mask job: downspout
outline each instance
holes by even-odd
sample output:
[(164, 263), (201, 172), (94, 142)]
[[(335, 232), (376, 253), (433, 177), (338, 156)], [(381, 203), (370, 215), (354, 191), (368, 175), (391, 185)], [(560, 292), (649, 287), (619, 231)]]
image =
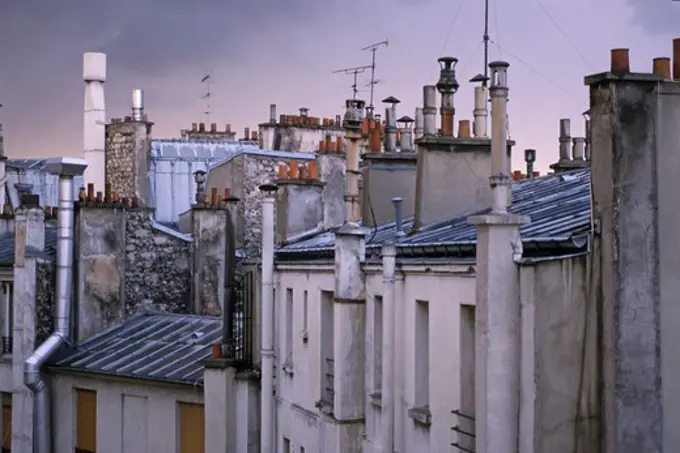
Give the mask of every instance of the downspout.
[(384, 321), (382, 346), (383, 350), (382, 361), (382, 421), (380, 433), (381, 439), (381, 444), (384, 453), (392, 453), (394, 449), (394, 431), (395, 411), (394, 396), (395, 388), (394, 384), (395, 322), (396, 311), (395, 284), (396, 250), (395, 242), (387, 241), (382, 248), (383, 288), (383, 299)]
[(274, 290), (273, 280), (274, 266), (274, 206), (277, 187), (272, 184), (264, 184), (259, 187), (264, 196), (262, 202), (262, 272), (261, 295), (262, 303), (261, 336), (261, 426), (260, 453), (274, 453), (273, 433), (274, 407)]
[(47, 161), (46, 168), (48, 172), (59, 176), (59, 197), (56, 288), (56, 299), (54, 315), (54, 331), (24, 362), (24, 383), (33, 392), (34, 398), (33, 429), (33, 453), (47, 453), (51, 452), (51, 414), (49, 389), (41, 373), (42, 365), (54, 355), (61, 346), (69, 340), (71, 329), (71, 313), (73, 278), (74, 221), (73, 184), (74, 177), (82, 175), (87, 165), (84, 160), (71, 158), (54, 158)]

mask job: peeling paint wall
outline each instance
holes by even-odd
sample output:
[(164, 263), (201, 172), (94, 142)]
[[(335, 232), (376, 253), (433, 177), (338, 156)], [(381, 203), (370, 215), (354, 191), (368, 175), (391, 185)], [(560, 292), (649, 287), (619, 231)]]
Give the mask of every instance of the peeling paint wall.
[(81, 341), (121, 321), (126, 315), (146, 306), (169, 312), (188, 312), (190, 296), (190, 243), (155, 229), (152, 220), (152, 211), (148, 209), (126, 209), (108, 206), (99, 208), (85, 207), (78, 209), (77, 220), (77, 285), (76, 289), (77, 339)]

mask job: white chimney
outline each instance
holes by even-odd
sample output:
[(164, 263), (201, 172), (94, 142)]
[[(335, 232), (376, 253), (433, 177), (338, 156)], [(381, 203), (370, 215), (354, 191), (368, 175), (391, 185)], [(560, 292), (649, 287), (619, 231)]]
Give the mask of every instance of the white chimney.
[(134, 89), (132, 93), (132, 117), (134, 121), (143, 121), (144, 117), (144, 95), (143, 90), (139, 89)]
[(473, 132), (474, 137), (487, 137), (487, 118), (488, 114), (487, 109), (487, 89), (483, 86), (476, 86), (474, 89), (474, 109), (473, 113), (474, 117)]
[(510, 198), (511, 183), (508, 171), (507, 132), (507, 104), (508, 100), (507, 71), (509, 64), (501, 61), (489, 63), (491, 71), (491, 85), (490, 89), (492, 130), (491, 141), (491, 148), (492, 170), (490, 179), (492, 190), (492, 212), (498, 214), (506, 214)]
[(104, 87), (106, 79), (106, 54), (90, 52), (84, 54), (83, 63), (83, 76), (85, 84), (84, 119), (84, 155), (87, 166), (84, 175), (85, 182), (94, 184), (97, 190), (104, 190), (105, 182), (105, 129), (106, 121)]

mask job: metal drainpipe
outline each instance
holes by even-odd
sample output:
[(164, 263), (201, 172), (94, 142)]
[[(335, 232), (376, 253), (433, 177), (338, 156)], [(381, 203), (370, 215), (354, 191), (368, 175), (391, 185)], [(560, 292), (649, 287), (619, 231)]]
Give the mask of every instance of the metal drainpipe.
[(394, 424), (395, 420), (394, 405), (394, 393), (395, 389), (394, 366), (395, 317), (396, 313), (395, 306), (396, 301), (395, 290), (396, 247), (393, 241), (387, 241), (382, 248), (383, 288), (384, 327), (382, 343), (383, 352), (382, 359), (382, 420), (380, 432), (381, 444), (384, 452), (394, 452)]
[(274, 443), (273, 439), (274, 429), (273, 425), (274, 419), (274, 343), (274, 296), (273, 292), (274, 254), (274, 209), (276, 186), (272, 184), (265, 184), (259, 187), (263, 193), (262, 208), (262, 278), (261, 296), (262, 302), (261, 337), (261, 427), (260, 452), (265, 453), (274, 453)]
[(34, 393), (33, 448), (34, 453), (47, 453), (51, 451), (51, 415), (49, 390), (41, 374), (42, 365), (69, 339), (71, 330), (71, 313), (73, 278), (72, 274), (73, 266), (74, 226), (73, 178), (83, 174), (87, 164), (83, 159), (57, 158), (47, 160), (46, 170), (50, 173), (59, 175), (59, 193), (56, 298), (54, 318), (54, 331), (24, 362), (24, 384)]

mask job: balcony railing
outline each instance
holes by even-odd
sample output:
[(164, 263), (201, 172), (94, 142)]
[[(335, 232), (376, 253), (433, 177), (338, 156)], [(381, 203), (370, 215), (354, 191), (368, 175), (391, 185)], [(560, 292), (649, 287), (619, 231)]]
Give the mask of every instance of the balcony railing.
[(0, 336), (1, 350), (1, 355), (11, 354), (12, 352), (13, 347), (12, 342), (12, 337), (10, 336), (2, 336), (1, 338)]
[(459, 410), (453, 410), (452, 413), (456, 419), (456, 425), (451, 428), (457, 438), (457, 440), (451, 444), (456, 449), (465, 453), (475, 453), (475, 417), (464, 413)]
[(233, 303), (228, 305), (233, 308), (232, 317), (232, 332), (234, 357), (233, 362), (237, 368), (244, 369), (250, 369), (253, 364), (254, 328), (254, 318), (253, 314), (255, 301), (255, 287), (256, 283), (254, 271), (250, 271), (243, 273), (237, 273), (235, 280), (235, 287), (232, 296), (234, 298)]

